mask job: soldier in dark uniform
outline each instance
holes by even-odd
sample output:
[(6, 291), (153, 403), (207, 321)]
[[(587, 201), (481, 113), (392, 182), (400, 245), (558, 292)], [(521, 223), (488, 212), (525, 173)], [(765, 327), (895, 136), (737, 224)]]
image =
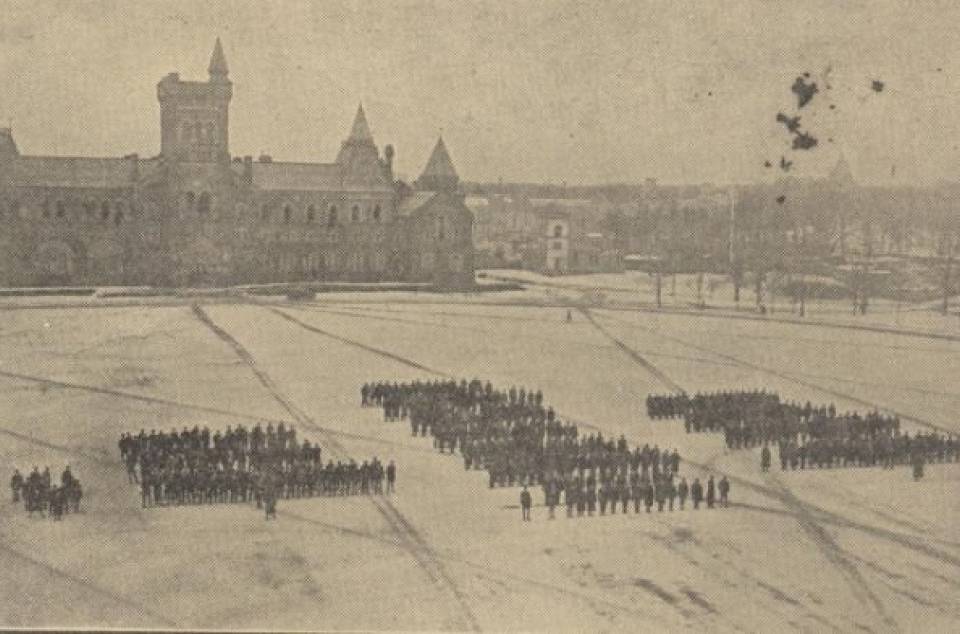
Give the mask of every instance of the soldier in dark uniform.
[(695, 478), (694, 482), (690, 488), (691, 497), (693, 504), (694, 510), (698, 510), (701, 502), (703, 498), (703, 488), (698, 478)]
[(524, 485), (520, 495), (520, 501), (522, 513), (522, 521), (530, 521), (532, 498), (526, 486)]
[(764, 443), (761, 453), (761, 472), (768, 472), (771, 464), (771, 458), (772, 460), (771, 452), (768, 445)]
[(650, 480), (645, 480), (642, 484), (644, 500), (645, 512), (650, 513), (654, 502), (655, 494), (654, 486)]
[(684, 510), (686, 501), (689, 491), (689, 487), (687, 482), (685, 478), (681, 478), (681, 480), (677, 488), (678, 497), (679, 497), (680, 510)]
[(604, 482), (600, 484), (597, 493), (597, 497), (599, 505), (600, 516), (606, 515), (607, 501), (608, 501), (609, 491), (608, 483)]
[(396, 471), (396, 466), (393, 460), (391, 460), (385, 470), (386, 476), (387, 485), (386, 490), (387, 493), (392, 493), (395, 491)]
[(657, 481), (655, 495), (658, 511), (658, 512), (662, 512), (667, 499), (666, 476), (662, 476), (660, 480)]
[(596, 509), (597, 499), (597, 490), (594, 482), (592, 487), (588, 482), (586, 490), (586, 494), (587, 510), (588, 516), (592, 517)]
[(707, 487), (706, 492), (706, 498), (707, 508), (710, 509), (714, 508), (715, 501), (716, 497), (716, 493), (714, 479), (711, 474), (708, 479)]
[(584, 514), (586, 506), (587, 494), (587, 489), (584, 487), (580, 487), (576, 494), (576, 508), (578, 517), (582, 517)]
[(20, 501), (21, 491), (24, 486), (24, 478), (16, 468), (10, 482), (10, 485), (12, 493), (12, 499), (13, 503), (17, 503)]
[(677, 496), (677, 489), (672, 477), (665, 478), (665, 485), (666, 491), (665, 491), (669, 507), (669, 511), (674, 511), (675, 500)]
[(566, 483), (564, 487), (564, 499), (566, 507), (566, 513), (568, 518), (573, 518), (573, 513), (577, 505), (577, 496), (578, 490), (576, 481), (571, 477)]
[(729, 507), (729, 497), (730, 484), (726, 476), (722, 476), (722, 477), (718, 484), (718, 488), (720, 497), (720, 502), (723, 507)]

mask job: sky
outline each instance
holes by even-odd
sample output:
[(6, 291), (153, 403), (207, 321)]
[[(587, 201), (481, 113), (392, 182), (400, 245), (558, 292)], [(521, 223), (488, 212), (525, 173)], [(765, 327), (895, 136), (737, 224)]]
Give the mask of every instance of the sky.
[[(378, 144), (396, 146), (396, 170), (411, 179), (417, 177), (441, 131), (462, 179), (586, 184), (642, 181), (650, 177), (666, 183), (760, 182), (783, 176), (779, 159), (792, 160), (791, 175), (825, 175), (843, 153), (859, 183), (896, 184), (960, 180), (960, 118), (956, 116), (960, 77), (960, 3), (886, 0), (720, 1), (438, 1), (234, 0), (2, 0), (0, 19), (0, 126), (11, 124), (22, 154), (113, 156), (132, 152), (151, 157), (159, 151), (159, 113), (155, 84), (168, 72), (178, 71), (184, 79), (204, 79), (214, 39), (221, 37), (235, 88), (231, 109), (231, 153), (237, 155), (268, 153), (276, 160), (332, 162), (361, 101)], [(812, 150), (792, 151), (790, 133), (775, 119), (778, 112), (801, 117), (800, 126), (819, 140)], [(805, 72), (820, 91), (800, 110), (790, 85)]]

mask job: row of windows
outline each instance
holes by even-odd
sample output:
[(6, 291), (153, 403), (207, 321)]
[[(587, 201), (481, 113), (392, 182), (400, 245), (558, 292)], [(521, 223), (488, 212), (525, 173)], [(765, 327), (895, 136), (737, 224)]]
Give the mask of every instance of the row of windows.
[[(80, 203), (72, 203), (62, 200), (52, 201), (48, 199), (43, 201), (40, 208), (40, 217), (44, 219), (65, 221), (78, 220), (108, 222), (112, 219), (115, 224), (120, 225), (124, 221), (127, 211), (135, 212), (137, 208), (122, 201), (98, 201), (87, 200)], [(22, 208), (20, 201), (11, 201), (8, 206), (8, 211), (11, 217), (16, 217), (21, 214)]]
[[(322, 218), (317, 206), (313, 204), (308, 205), (301, 216), (291, 203), (287, 203), (282, 206), (281, 213), (278, 219), (284, 223), (289, 223), (301, 221), (309, 224), (316, 223), (322, 223), (332, 227), (337, 225), (341, 222), (339, 210), (336, 205), (331, 205), (327, 211), (325, 218)], [(382, 209), (379, 204), (370, 209), (364, 210), (358, 205), (354, 205), (350, 210), (349, 220), (353, 223), (360, 223), (368, 220), (375, 223), (380, 223), (383, 219)], [(261, 205), (260, 214), (261, 221), (268, 222), (274, 219), (274, 208), (268, 203)]]
[[(342, 268), (351, 272), (384, 272), (388, 266), (388, 259), (385, 253), (379, 252), (371, 255), (359, 251), (345, 256), (331, 252), (302, 255), (283, 253), (270, 258), (268, 265), (274, 269), (283, 273), (304, 272), (338, 271)], [(434, 253), (424, 251), (414, 263), (423, 271), (433, 270), (438, 263)], [(452, 254), (446, 261), (447, 271), (462, 272), (465, 260), (461, 254)], [(395, 255), (390, 265), (393, 269), (402, 266), (401, 260)]]

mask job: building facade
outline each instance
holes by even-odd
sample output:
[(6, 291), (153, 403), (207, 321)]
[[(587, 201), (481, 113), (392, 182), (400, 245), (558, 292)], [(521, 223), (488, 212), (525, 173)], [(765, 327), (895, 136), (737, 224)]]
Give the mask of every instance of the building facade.
[(199, 286), (318, 280), (403, 281), (429, 282), (446, 287), (466, 288), (473, 285), (472, 215), (458, 191), (459, 180), (443, 140), (439, 140), (419, 180), (411, 187), (394, 180), (392, 165), (393, 147), (377, 148), (361, 106), (334, 163), (273, 162), (268, 156), (231, 158), (229, 146), (229, 106), (233, 94), (226, 59), (218, 39), (211, 59), (206, 82), (184, 81), (175, 72), (164, 77), (157, 86), (161, 124), (160, 155), (147, 159), (134, 155), (117, 158), (21, 156), (11, 130), (0, 131), (0, 286), (99, 285)]

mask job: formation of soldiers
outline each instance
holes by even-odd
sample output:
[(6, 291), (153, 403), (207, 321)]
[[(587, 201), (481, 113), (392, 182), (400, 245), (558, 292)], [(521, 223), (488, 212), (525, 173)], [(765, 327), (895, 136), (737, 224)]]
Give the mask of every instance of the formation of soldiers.
[(683, 418), (687, 432), (723, 432), (728, 448), (735, 449), (761, 447), (761, 470), (768, 470), (772, 461), (771, 445), (777, 445), (782, 469), (834, 468), (839, 467), (913, 465), (915, 477), (922, 477), (924, 464), (931, 462), (952, 462), (960, 460), (960, 437), (935, 432), (911, 434), (901, 431), (899, 417), (873, 411), (862, 415), (857, 412), (838, 413), (834, 404), (815, 406), (809, 403), (782, 402), (777, 394), (763, 391), (732, 391), (708, 394), (649, 396), (647, 400), (648, 417), (655, 419)]
[(54, 520), (61, 520), (64, 514), (80, 512), (80, 505), (83, 494), (81, 483), (72, 473), (68, 465), (62, 472), (59, 485), (52, 481), (49, 466), (42, 473), (35, 465), (32, 472), (25, 478), (16, 468), (10, 482), (13, 503), (18, 503), (22, 500), (29, 517), (39, 514), (41, 518), (48, 516)]
[(361, 386), (361, 406), (383, 407), (385, 421), (409, 420), (413, 436), (432, 436), (438, 451), (460, 452), (466, 469), (487, 469), (490, 486), (541, 486), (549, 507), (557, 507), (562, 495), (570, 515), (615, 512), (618, 504), (625, 509), (632, 503), (636, 511), (649, 500), (660, 508), (680, 497), (682, 505), (691, 489), (684, 480), (676, 482), (682, 459), (676, 449), (669, 451), (647, 445), (631, 449), (623, 436), (616, 440), (604, 438), (601, 433), (581, 435), (575, 423), (561, 421), (551, 406), (544, 406), (542, 392), (513, 387), (501, 392), (475, 379), (471, 382), (441, 381), (403, 383), (369, 383)]
[(241, 426), (211, 433), (207, 427), (156, 432), (121, 435), (118, 445), (121, 458), (126, 465), (129, 481), (140, 485), (143, 507), (169, 505), (256, 502), (258, 508), (265, 507), (269, 518), (275, 515), (275, 500), (319, 496), (339, 496), (383, 493), (386, 477), (388, 493), (393, 487), (397, 469), (392, 461), (385, 467), (377, 458), (358, 464), (354, 460), (322, 463), (322, 450), (308, 440), (298, 443), (295, 429), (279, 422), (275, 429), (272, 423), (263, 428), (259, 423), (249, 430)]

